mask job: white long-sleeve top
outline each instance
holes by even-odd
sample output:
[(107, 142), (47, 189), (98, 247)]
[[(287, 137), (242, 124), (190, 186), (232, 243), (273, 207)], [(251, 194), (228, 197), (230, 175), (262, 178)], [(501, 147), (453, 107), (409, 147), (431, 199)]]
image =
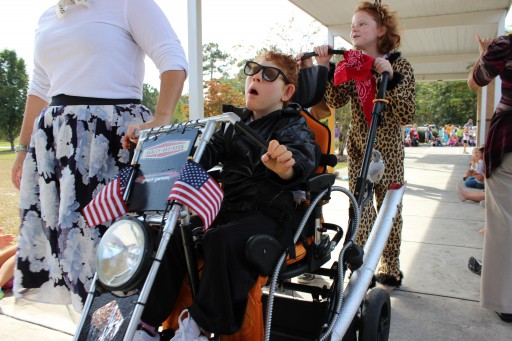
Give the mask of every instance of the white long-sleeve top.
[(144, 59), (147, 54), (161, 73), (170, 70), (187, 70), (188, 66), (183, 48), (170, 23), (158, 5), (152, 0), (89, 0), (89, 8), (75, 4), (67, 5), (63, 19), (57, 19), (53, 6), (41, 16), (35, 36), (34, 70), (28, 92), (49, 102), (51, 97), (61, 94), (73, 96), (120, 99), (124, 98), (141, 99), (144, 76)]

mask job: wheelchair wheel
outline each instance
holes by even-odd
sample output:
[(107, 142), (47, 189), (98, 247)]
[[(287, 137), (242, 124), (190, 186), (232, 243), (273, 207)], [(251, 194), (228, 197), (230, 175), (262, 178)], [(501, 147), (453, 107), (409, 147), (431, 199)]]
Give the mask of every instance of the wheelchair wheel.
[(359, 335), (358, 341), (373, 341), (377, 340), (382, 341), (387, 341), (389, 336), (391, 316), (391, 306), (389, 294), (384, 290), (380, 288), (373, 288), (366, 294), (366, 298), (362, 305)]

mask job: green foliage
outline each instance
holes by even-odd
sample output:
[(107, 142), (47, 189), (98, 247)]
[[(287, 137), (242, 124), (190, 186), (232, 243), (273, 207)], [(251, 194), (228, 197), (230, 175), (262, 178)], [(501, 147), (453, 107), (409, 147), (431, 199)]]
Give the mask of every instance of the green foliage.
[(210, 43), (203, 46), (203, 72), (209, 76), (209, 80), (214, 80), (214, 74), (221, 74), (224, 78), (227, 74), (225, 68), (228, 63), (229, 59), (229, 55), (220, 50), (217, 43)]
[(155, 88), (148, 84), (144, 83), (143, 86), (143, 91), (142, 104), (148, 108), (154, 113), (155, 111), (159, 96), (159, 91)]
[(28, 77), (24, 60), (22, 58), (18, 59), (15, 51), (6, 49), (0, 52), (0, 138), (9, 141), (13, 150), (14, 146), (14, 141), (19, 135), (23, 118), (24, 107), (26, 100), (28, 84)]
[(416, 115), (414, 120), (418, 125), (431, 124), (435, 124), (438, 126), (443, 126), (447, 124), (463, 125), (470, 117), (476, 122), (477, 98), (477, 94), (468, 88), (466, 81), (448, 81), (444, 82), (431, 82), (425, 83), (421, 82), (416, 84)]

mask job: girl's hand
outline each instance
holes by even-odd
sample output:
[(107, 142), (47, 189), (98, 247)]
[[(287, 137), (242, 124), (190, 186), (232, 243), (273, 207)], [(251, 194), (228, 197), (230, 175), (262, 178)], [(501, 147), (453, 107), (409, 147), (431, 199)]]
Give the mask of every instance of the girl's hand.
[(333, 55), (329, 54), (327, 50), (332, 49), (332, 46), (326, 45), (321, 45), (323, 46), (318, 46), (314, 48), (314, 51), (318, 54), (315, 57), (317, 64), (317, 65), (321, 65), (327, 67), (329, 66), (329, 62)]
[(293, 168), (295, 161), (291, 152), (287, 149), (285, 145), (281, 145), (277, 140), (271, 140), (269, 144), (267, 152), (261, 157), (263, 164), (269, 169), (273, 171), (280, 177), (285, 180), (288, 180), (292, 178), (294, 174)]
[(393, 77), (393, 69), (390, 62), (386, 59), (381, 57), (377, 57), (374, 61), (373, 65), (373, 69), (380, 74), (385, 73), (383, 72), (388, 72), (390, 81)]

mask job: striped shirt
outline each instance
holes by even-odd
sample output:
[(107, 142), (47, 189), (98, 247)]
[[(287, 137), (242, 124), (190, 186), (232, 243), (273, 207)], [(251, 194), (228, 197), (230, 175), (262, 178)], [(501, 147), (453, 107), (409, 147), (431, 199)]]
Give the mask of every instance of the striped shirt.
[(485, 53), (480, 59), (473, 72), (473, 78), (476, 84), (480, 86), (485, 86), (491, 82), (495, 77), (499, 76), (502, 82), (502, 95), (491, 121), (486, 140), (484, 152), (485, 168), (485, 174), (488, 179), (491, 175), (492, 171), (499, 167), (505, 153), (512, 152), (512, 34), (499, 37), (492, 42)]

